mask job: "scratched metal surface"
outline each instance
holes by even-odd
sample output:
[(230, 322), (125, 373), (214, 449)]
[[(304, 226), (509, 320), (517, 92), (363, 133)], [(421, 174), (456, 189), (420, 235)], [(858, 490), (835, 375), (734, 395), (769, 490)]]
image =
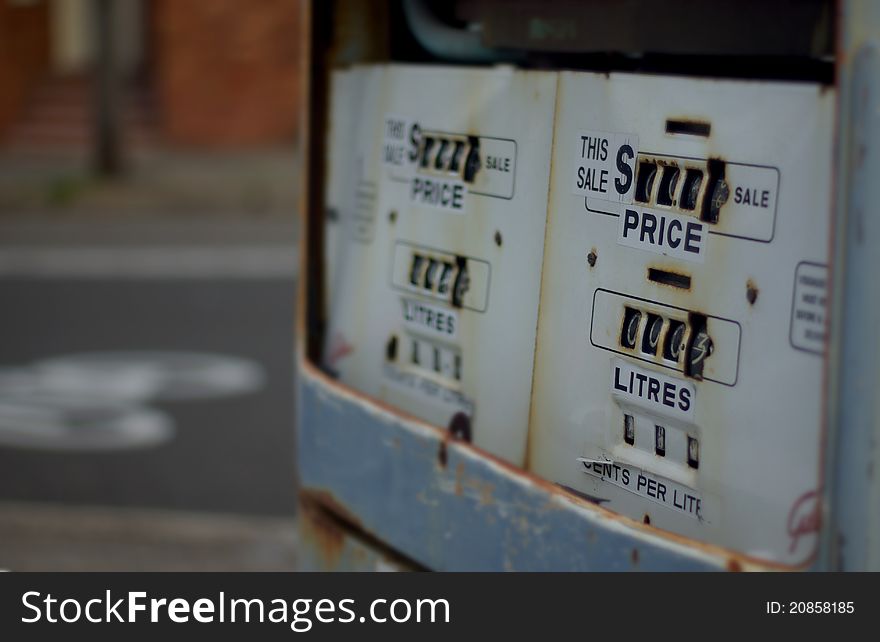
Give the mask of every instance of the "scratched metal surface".
[(461, 443), (445, 441), (443, 432), (420, 422), (408, 420), (332, 382), (310, 366), (301, 364), (299, 373), (298, 446), (302, 489), (348, 522), (416, 562), (434, 570), (600, 571), (621, 570), (716, 570), (746, 567), (714, 551), (655, 536), (498, 462)]
[(297, 521), (298, 532), (297, 549), (298, 571), (317, 572), (339, 571), (352, 572), (407, 572), (421, 569), (383, 547), (380, 543), (363, 539), (358, 533), (319, 507), (306, 504), (300, 511)]

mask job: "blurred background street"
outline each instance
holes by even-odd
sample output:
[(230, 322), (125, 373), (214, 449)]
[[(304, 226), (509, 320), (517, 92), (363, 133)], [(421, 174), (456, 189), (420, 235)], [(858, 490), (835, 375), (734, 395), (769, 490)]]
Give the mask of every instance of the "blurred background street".
[(297, 245), (300, 12), (298, 0), (0, 0), (0, 505), (0, 569), (222, 569), (285, 570), (295, 566), (293, 338)]

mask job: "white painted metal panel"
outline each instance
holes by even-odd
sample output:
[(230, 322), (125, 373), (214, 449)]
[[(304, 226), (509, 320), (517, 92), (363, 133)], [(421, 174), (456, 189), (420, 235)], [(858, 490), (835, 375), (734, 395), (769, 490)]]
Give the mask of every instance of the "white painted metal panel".
[[(530, 437), (530, 470), (601, 502), (605, 507), (666, 530), (730, 548), (764, 560), (790, 564), (807, 563), (816, 548), (821, 432), (824, 319), (829, 241), (834, 90), (812, 84), (726, 81), (613, 74), (561, 73), (559, 86)], [(606, 139), (607, 159), (593, 138)], [(643, 180), (655, 170), (654, 182)]]
[(331, 153), (354, 156), (356, 170), (340, 189), (351, 204), (345, 211), (347, 232), (339, 240), (340, 254), (323, 365), (348, 385), (439, 426), (471, 427), (473, 443), (515, 464), (524, 465), (545, 226), (557, 74), (519, 71), (508, 68), (478, 69), (408, 66), (374, 66), (354, 70), (366, 80), (358, 101), (350, 106), (357, 115), (357, 130), (349, 146), (332, 145)]

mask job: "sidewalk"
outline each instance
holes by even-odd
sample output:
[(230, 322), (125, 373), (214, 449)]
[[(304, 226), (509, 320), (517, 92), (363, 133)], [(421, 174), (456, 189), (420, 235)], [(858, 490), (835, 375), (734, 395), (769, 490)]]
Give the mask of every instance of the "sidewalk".
[(233, 274), (239, 269), (292, 275), (296, 265), (299, 171), (296, 149), (225, 153), (142, 150), (130, 160), (127, 174), (116, 181), (100, 180), (90, 175), (84, 153), (24, 154), (0, 150), (0, 274), (20, 275), (64, 272), (66, 268), (89, 275), (119, 268), (122, 275), (141, 264), (148, 273), (172, 274), (178, 265), (181, 270), (212, 271), (212, 266)]
[(234, 220), (292, 222), (297, 208), (299, 167), (296, 150), (292, 147), (257, 151), (226, 152), (158, 150), (142, 150), (128, 159), (127, 172), (118, 180), (101, 180), (91, 175), (86, 155), (81, 152), (36, 153), (14, 152), (0, 147), (0, 222), (27, 220), (56, 222), (73, 220), (111, 222), (191, 219), (216, 223)]

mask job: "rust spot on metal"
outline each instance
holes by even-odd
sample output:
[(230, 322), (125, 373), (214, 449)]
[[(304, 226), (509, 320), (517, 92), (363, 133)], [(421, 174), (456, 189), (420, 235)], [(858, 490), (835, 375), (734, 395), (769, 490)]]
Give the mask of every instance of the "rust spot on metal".
[(643, 523), (647, 525), (649, 525), (651, 524), (651, 520), (649, 515), (646, 513), (643, 518)]
[(300, 505), (300, 516), (299, 521), (305, 537), (314, 544), (323, 563), (326, 568), (333, 568), (337, 566), (344, 549), (344, 534), (339, 527), (325, 511), (321, 509), (316, 502), (303, 500)]
[(502, 237), (500, 231), (496, 230), (494, 236), (494, 240), (495, 244), (499, 247), (501, 247), (503, 242)]
[[(464, 464), (460, 462), (456, 465), (455, 474), (454, 494), (459, 497), (465, 496), (465, 490), (469, 491), (467, 494), (468, 498), (476, 499), (481, 506), (489, 506), (495, 503), (494, 496), (495, 484), (481, 479), (477, 477), (471, 477), (466, 474)], [(524, 523), (527, 530), (528, 523), (524, 518), (520, 518), (520, 520), (525, 520), (520, 526), (522, 528)]]
[(742, 572), (743, 568), (741, 564), (738, 560), (732, 558), (728, 559), (726, 567), (728, 571), (733, 572)]
[(362, 529), (363, 527), (358, 517), (352, 513), (340, 502), (336, 498), (333, 494), (325, 490), (304, 489), (299, 492), (300, 500), (303, 505), (311, 503), (319, 505), (357, 528)]
[(398, 215), (396, 210), (391, 210), (389, 213), (388, 218), (390, 223), (393, 224), (396, 222)]
[(638, 566), (639, 562), (639, 552), (637, 548), (633, 548), (630, 556), (632, 565), (634, 566)]
[(438, 455), (438, 462), (442, 468), (446, 468), (448, 460), (448, 457), (446, 441), (444, 440), (439, 442)]
[(754, 305), (758, 297), (759, 290), (753, 281), (749, 279), (746, 285), (746, 298), (750, 305)]
[[(392, 549), (370, 532), (361, 528), (359, 523), (333, 499), (331, 494), (325, 491), (305, 490), (299, 493), (299, 519), (301, 532), (304, 538), (313, 543), (322, 562), (323, 570), (340, 570), (342, 558), (347, 550), (356, 561), (367, 561), (371, 556), (370, 550), (379, 555), (391, 564), (401, 569), (414, 571), (427, 570), (422, 565)], [(328, 508), (328, 499), (333, 508)]]
[[(478, 492), (480, 505), (486, 506), (494, 504), (494, 499), (493, 495), (495, 486), (492, 483), (475, 479), (470, 479), (464, 478), (462, 485), (473, 489)], [(527, 529), (527, 521), (524, 522)], [(520, 519), (525, 520), (525, 518)]]
[(597, 252), (595, 248), (592, 248), (590, 252), (588, 253), (587, 257), (587, 261), (590, 267), (594, 267), (596, 263), (597, 259)]

